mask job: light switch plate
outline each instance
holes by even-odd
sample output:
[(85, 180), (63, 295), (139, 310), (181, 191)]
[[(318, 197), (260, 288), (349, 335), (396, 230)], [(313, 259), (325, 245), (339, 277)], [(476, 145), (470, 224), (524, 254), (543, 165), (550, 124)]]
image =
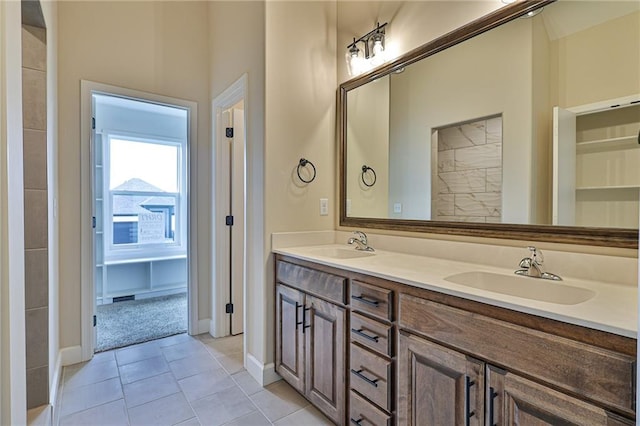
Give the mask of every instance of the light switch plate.
[(327, 216), (328, 214), (328, 199), (326, 198), (321, 198), (320, 201), (320, 215), (323, 216)]
[(401, 213), (402, 211), (402, 204), (400, 203), (394, 203), (394, 213)]

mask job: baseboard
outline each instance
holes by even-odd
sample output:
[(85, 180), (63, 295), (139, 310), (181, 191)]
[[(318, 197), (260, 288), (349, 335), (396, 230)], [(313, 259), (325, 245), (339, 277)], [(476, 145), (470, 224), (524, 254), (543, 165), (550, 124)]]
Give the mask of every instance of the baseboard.
[(71, 347), (61, 348), (59, 358), (60, 358), (61, 366), (66, 366), (82, 362), (82, 346), (73, 346)]
[(247, 353), (247, 363), (246, 367), (249, 374), (262, 386), (266, 386), (281, 379), (281, 378), (275, 371), (275, 367), (274, 363), (270, 363), (265, 365), (260, 362), (251, 354)]
[(50, 384), (50, 397), (49, 402), (52, 407), (56, 407), (59, 389), (61, 384), (62, 376), (62, 350), (58, 351), (54, 365), (55, 365), (52, 380)]
[(211, 320), (207, 318), (205, 319), (198, 320), (198, 327), (197, 334), (208, 333), (210, 332), (210, 328)]

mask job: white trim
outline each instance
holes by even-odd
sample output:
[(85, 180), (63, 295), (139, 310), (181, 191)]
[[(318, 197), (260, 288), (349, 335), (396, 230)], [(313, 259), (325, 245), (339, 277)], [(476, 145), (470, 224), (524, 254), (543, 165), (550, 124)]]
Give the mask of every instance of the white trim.
[(211, 322), (210, 318), (206, 318), (204, 319), (200, 319), (198, 322), (198, 328), (195, 334), (199, 334), (208, 333), (210, 332), (210, 326)]
[[(571, 107), (566, 109), (578, 115), (602, 111), (612, 109), (612, 105), (619, 105), (615, 108), (621, 108), (630, 106), (634, 105), (638, 105), (637, 103), (640, 99), (640, 94), (637, 94), (611, 99), (583, 105)], [(636, 102), (635, 104), (631, 104), (631, 102)]]
[(61, 348), (59, 356), (61, 366), (67, 366), (79, 363), (83, 361), (83, 350), (82, 346), (72, 346), (70, 347)]
[[(212, 323), (210, 329), (211, 336), (220, 337), (229, 335), (230, 319), (224, 308), (229, 298), (228, 282), (229, 268), (228, 262), (222, 261), (218, 253), (224, 253), (229, 251), (227, 239), (217, 237), (226, 234), (228, 228), (224, 223), (224, 218), (227, 213), (226, 197), (228, 190), (228, 176), (223, 175), (218, 164), (219, 159), (223, 158), (223, 153), (218, 139), (224, 126), (220, 121), (223, 112), (244, 99), (244, 108), (245, 130), (247, 130), (248, 88), (248, 74), (243, 74), (239, 79), (212, 101), (212, 156), (211, 163), (213, 172), (212, 181), (212, 220), (211, 224), (212, 234), (211, 254), (212, 274), (211, 301), (211, 313)], [(244, 229), (243, 254), (243, 291), (245, 308), (243, 311), (246, 337), (247, 313), (246, 301), (247, 251), (246, 213), (244, 215), (245, 221), (233, 223), (235, 227), (240, 226)], [(243, 189), (245, 212), (246, 210), (246, 183)], [(245, 131), (244, 152), (247, 153), (247, 139)], [(243, 162), (246, 176), (246, 158)], [(246, 353), (247, 348), (245, 344), (244, 349)]]
[[(81, 156), (81, 221), (80, 225), (81, 253), (81, 361), (92, 359), (94, 348), (94, 337), (92, 319), (94, 313), (95, 291), (93, 275), (94, 262), (91, 219), (94, 214), (92, 209), (91, 176), (92, 160), (91, 131), (92, 93), (102, 93), (182, 107), (186, 108), (189, 121), (187, 144), (187, 162), (189, 170), (187, 178), (187, 195), (188, 199), (187, 214), (189, 218), (187, 231), (189, 236), (188, 259), (189, 318), (188, 325), (188, 334), (194, 334), (198, 329), (197, 222), (197, 197), (192, 195), (197, 193), (197, 128), (197, 103), (190, 101), (83, 80), (81, 80), (81, 122), (80, 126)], [(63, 365), (67, 365), (63, 359)]]
[(245, 366), (249, 374), (263, 387), (282, 379), (280, 375), (275, 372), (275, 366), (273, 362), (265, 365), (260, 362), (252, 354), (246, 353), (246, 359)]
[(55, 358), (55, 362), (53, 364), (54, 367), (51, 375), (52, 379), (50, 385), (50, 394), (49, 403), (54, 407), (56, 407), (58, 395), (59, 387), (61, 383), (62, 379), (62, 351), (58, 351)]

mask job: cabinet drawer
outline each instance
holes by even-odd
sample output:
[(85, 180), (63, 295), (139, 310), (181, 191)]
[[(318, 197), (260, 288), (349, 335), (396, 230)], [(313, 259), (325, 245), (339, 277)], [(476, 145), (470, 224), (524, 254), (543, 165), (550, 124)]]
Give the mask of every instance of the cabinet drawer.
[(402, 294), (399, 301), (399, 323), (401, 328), (419, 333), (432, 339), (497, 365), (507, 366), (509, 370), (521, 373), (596, 402), (621, 410), (629, 415), (634, 415), (635, 384), (635, 358), (605, 349), (462, 310), (424, 299)]
[(386, 289), (380, 288), (357, 281), (353, 280), (351, 284), (351, 298), (350, 302), (353, 309), (368, 313), (377, 317), (388, 321), (392, 321), (392, 292)]
[(351, 388), (357, 391), (374, 403), (385, 410), (390, 411), (391, 405), (391, 362), (384, 359), (352, 343), (350, 353), (351, 379)]
[(320, 297), (326, 299), (342, 304), (346, 304), (346, 278), (319, 271), (282, 261), (277, 261), (276, 268), (276, 280), (282, 283)]
[(350, 391), (350, 415), (349, 420), (350, 424), (357, 424), (361, 426), (391, 426), (391, 416), (382, 411), (353, 391)]
[(386, 356), (391, 356), (391, 349), (392, 345), (391, 334), (391, 326), (377, 321), (356, 313), (351, 313), (351, 340), (359, 343), (369, 348)]

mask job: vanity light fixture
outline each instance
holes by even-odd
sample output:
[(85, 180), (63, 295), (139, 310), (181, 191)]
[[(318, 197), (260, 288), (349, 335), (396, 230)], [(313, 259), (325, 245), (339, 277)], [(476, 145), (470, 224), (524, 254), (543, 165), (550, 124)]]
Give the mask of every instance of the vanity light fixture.
[[(347, 46), (347, 50), (346, 59), (348, 67), (348, 71), (351, 76), (355, 76), (368, 71), (382, 64), (386, 61), (385, 48), (385, 28), (388, 23), (381, 24), (377, 23), (375, 28), (371, 31), (358, 39), (354, 38), (352, 43)], [(358, 43), (364, 43), (364, 56), (360, 55), (361, 50), (357, 47)]]

